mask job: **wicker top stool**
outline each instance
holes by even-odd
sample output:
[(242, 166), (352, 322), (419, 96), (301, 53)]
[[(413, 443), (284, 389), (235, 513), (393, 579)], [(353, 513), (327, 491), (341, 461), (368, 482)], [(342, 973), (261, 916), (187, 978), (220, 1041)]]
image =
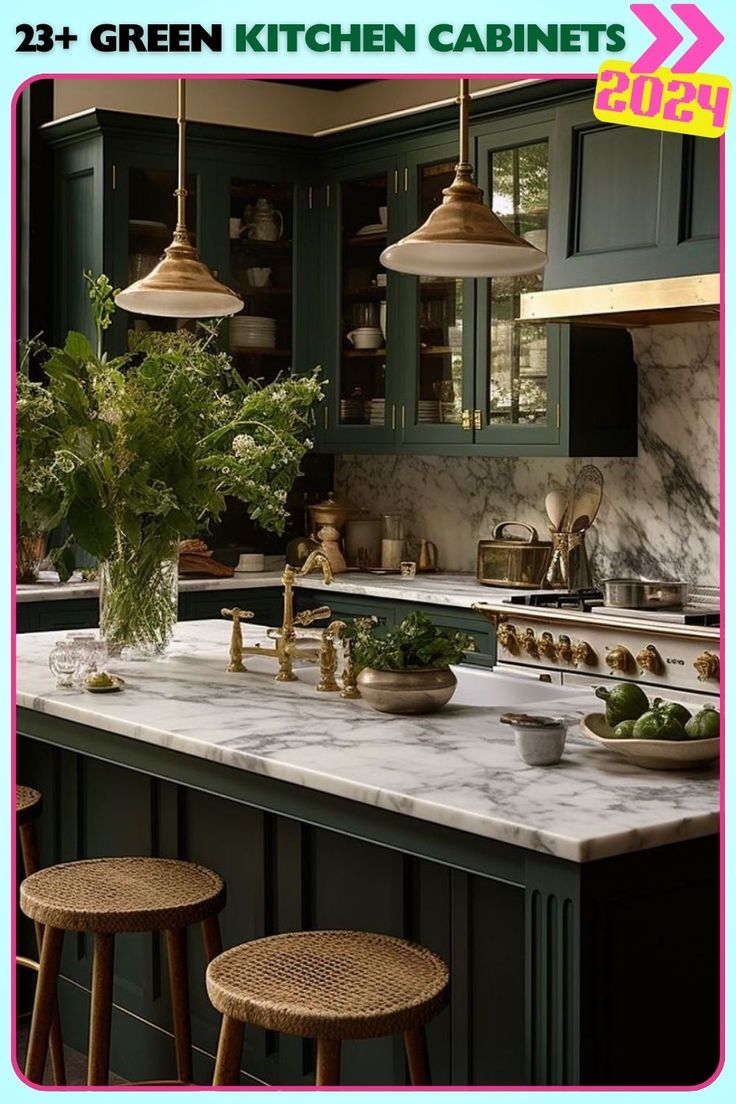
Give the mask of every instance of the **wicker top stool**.
[[(225, 1016), (214, 1084), (229, 1084), (237, 1072), (232, 1063), (232, 1051), (242, 1039), (242, 1024), (247, 1023), (267, 1029), (318, 1040), (317, 1084), (335, 1084), (338, 1076), (340, 1041), (404, 1033), (414, 1085), (426, 1080), (426, 1060), (420, 1028), (444, 1007), (448, 996), (449, 972), (446, 963), (427, 948), (386, 935), (353, 931), (310, 931), (283, 934), (256, 940), (224, 952), (210, 963), (207, 972), (207, 991), (213, 1006)], [(228, 1034), (234, 1038), (232, 1045), (227, 1041)]]
[(21, 883), (20, 901), (23, 912), (45, 928), (26, 1064), (26, 1077), (32, 1082), (41, 1083), (54, 1006), (64, 930), (94, 934), (87, 1084), (98, 1085), (108, 1082), (114, 960), (114, 936), (120, 933), (165, 932), (178, 1078), (179, 1084), (192, 1082), (192, 1056), (185, 927), (200, 923), (207, 963), (222, 952), (217, 915), (225, 903), (225, 884), (218, 874), (194, 863), (165, 858), (117, 857), (71, 862), (39, 870)]
[(224, 883), (218, 874), (193, 863), (157, 858), (122, 857), (79, 861), (46, 868), (26, 879), (21, 885), (20, 898), (22, 911), (33, 919), (59, 929), (97, 933), (149, 932), (188, 926), (215, 914), (223, 907), (225, 895)]
[(42, 797), (41, 793), (33, 788), (16, 784), (15, 791), (16, 821), (17, 825), (25, 824), (39, 816), (41, 812), (42, 802)]

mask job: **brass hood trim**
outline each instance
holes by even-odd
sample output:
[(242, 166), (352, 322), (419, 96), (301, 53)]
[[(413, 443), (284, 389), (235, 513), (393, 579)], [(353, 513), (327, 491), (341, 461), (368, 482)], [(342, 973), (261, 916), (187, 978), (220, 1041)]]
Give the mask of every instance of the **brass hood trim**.
[(720, 314), (720, 274), (712, 274), (570, 288), (529, 293), (521, 295), (520, 320), (543, 323), (560, 322), (577, 322), (583, 324), (629, 327), (688, 322), (718, 321)]

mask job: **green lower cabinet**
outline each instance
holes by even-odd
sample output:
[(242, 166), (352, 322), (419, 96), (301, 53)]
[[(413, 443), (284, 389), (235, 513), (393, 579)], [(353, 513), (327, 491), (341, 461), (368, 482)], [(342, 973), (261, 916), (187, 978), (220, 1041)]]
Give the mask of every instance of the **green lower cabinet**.
[(468, 609), (432, 604), (421, 604), (374, 597), (348, 596), (329, 590), (298, 589), (295, 594), (295, 607), (298, 612), (322, 605), (330, 606), (333, 618), (351, 623), (355, 618), (374, 616), (378, 618), (379, 628), (392, 629), (412, 612), (419, 611), (426, 613), (437, 627), (451, 631), (461, 631), (469, 633), (475, 641), (476, 651), (466, 653), (465, 663), (475, 666), (492, 667), (496, 661), (496, 640), (490, 624), (480, 615)]
[(44, 601), (22, 602), (16, 603), (16, 632), (20, 633), (82, 629), (97, 627), (99, 619), (99, 603), (97, 597), (89, 597)]
[[(452, 976), (451, 1004), (427, 1026), (431, 1073), (434, 1085), (696, 1085), (711, 1076), (718, 1061), (718, 840), (715, 836), (585, 864), (577, 864), (155, 746), (28, 711), (18, 710), (18, 780), (42, 791), (45, 805), (38, 824), (41, 865), (119, 854), (163, 855), (196, 861), (219, 871), (227, 882), (227, 903), (220, 918), (224, 947), (277, 932), (323, 928), (349, 928), (384, 932), (421, 942), (448, 960)], [(116, 939), (111, 1069), (131, 1082), (176, 1077), (165, 957), (160, 937), (133, 933)], [(241, 1084), (313, 1085), (315, 1052), (310, 1042), (247, 1028), (242, 1059)], [(88, 937), (65, 936), (60, 985), (62, 1028), (67, 1045), (86, 1052), (92, 946)], [(200, 931), (191, 927), (187, 939), (196, 1081), (210, 1083), (220, 1020), (206, 997)], [(405, 1085), (407, 1076), (400, 1038), (345, 1043), (341, 1083), (348, 1085)], [(32, 938), (23, 920), (20, 939)]]

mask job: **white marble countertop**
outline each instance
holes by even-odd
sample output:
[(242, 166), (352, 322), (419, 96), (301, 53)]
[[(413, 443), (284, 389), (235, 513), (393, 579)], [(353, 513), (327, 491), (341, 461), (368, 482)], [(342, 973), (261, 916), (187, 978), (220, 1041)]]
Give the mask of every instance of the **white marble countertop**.
[[(16, 601), (20, 603), (90, 597), (97, 597), (99, 589), (98, 581), (87, 582), (78, 580), (61, 583), (56, 572), (42, 572), (39, 582), (31, 584), (16, 584)], [(193, 577), (182, 575), (179, 579), (179, 592), (281, 587), (281, 569), (273, 569), (255, 573), (240, 573), (230, 577)]]
[[(561, 764), (543, 769), (526, 766), (516, 754), (511, 731), (498, 721), (510, 700), (498, 700), (503, 677), (490, 672), (460, 673), (461, 683), (455, 700), (433, 717), (401, 718), (376, 713), (363, 701), (345, 702), (336, 695), (317, 694), (307, 681), (315, 672), (302, 670), (303, 681), (285, 685), (274, 681), (272, 660), (250, 659), (251, 670), (242, 676), (225, 673), (230, 627), (223, 620), (180, 623), (169, 655), (155, 662), (111, 664), (129, 683), (124, 693), (104, 696), (56, 688), (46, 662), (51, 647), (61, 633), (22, 634), (17, 640), (17, 703), (21, 706), (192, 755), (508, 843), (581, 862), (714, 833), (718, 828), (719, 789), (716, 771), (656, 772), (636, 767), (590, 743), (573, 727)], [(531, 700), (541, 691), (535, 682), (527, 708), (566, 714), (575, 720), (598, 704), (590, 693), (549, 687), (549, 700)], [(487, 706), (468, 705), (469, 687), (482, 686)], [(248, 639), (261, 639), (263, 630), (246, 629)], [(514, 708), (523, 708), (524, 698), (517, 691)]]

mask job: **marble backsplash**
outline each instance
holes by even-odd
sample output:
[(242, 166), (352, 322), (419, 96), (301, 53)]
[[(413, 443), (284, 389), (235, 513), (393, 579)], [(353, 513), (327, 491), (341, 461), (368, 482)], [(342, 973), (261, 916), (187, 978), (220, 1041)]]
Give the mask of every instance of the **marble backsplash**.
[(587, 540), (594, 576), (599, 579), (614, 575), (670, 576), (705, 585), (719, 585), (719, 332), (717, 323), (654, 327), (632, 331), (636, 359), (640, 367), (640, 441), (638, 458), (581, 459), (350, 455), (337, 458), (336, 489), (355, 506), (366, 506), (373, 512), (404, 511), (411, 538), (428, 537), (437, 544), (442, 569), (474, 572), (477, 540), (489, 537), (496, 522), (509, 519), (526, 521), (545, 533), (544, 498), (551, 488), (568, 486), (583, 463), (597, 463), (605, 481), (603, 505)]

